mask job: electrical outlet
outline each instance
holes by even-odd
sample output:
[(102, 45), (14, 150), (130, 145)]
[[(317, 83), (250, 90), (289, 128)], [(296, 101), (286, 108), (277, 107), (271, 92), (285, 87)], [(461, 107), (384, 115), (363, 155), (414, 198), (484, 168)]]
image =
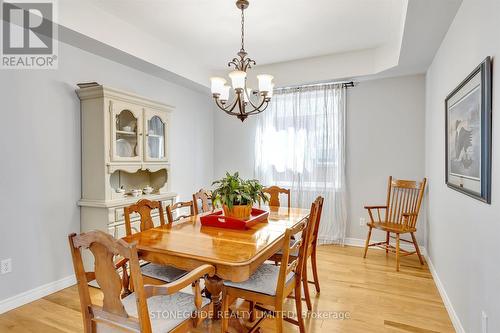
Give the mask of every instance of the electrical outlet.
[(360, 220), (360, 226), (365, 226), (366, 224), (366, 219), (363, 217), (361, 217)]
[(483, 333), (488, 333), (488, 317), (485, 311), (483, 310), (481, 313), (482, 332)]
[(13, 259), (9, 258), (0, 261), (0, 274), (6, 274), (12, 272), (12, 260)]

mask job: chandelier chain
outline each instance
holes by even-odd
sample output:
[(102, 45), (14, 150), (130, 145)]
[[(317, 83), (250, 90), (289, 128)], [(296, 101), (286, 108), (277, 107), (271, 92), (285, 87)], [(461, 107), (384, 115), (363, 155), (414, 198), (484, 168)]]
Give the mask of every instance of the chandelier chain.
[(244, 9), (242, 6), (241, 11), (241, 51), (244, 51)]

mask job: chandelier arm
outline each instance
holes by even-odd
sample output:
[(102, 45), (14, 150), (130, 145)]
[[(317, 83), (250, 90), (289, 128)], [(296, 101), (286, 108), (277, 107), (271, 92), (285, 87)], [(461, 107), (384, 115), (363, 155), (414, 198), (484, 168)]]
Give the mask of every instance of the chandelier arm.
[(258, 107), (254, 104), (253, 103), (251, 100), (251, 96), (249, 95), (247, 91), (246, 86), (245, 87), (245, 93), (248, 98), (248, 103), (255, 109)]
[(246, 114), (245, 109), (244, 97), (243, 99), (241, 95), (245, 92), (242, 92), (238, 94), (238, 98), (239, 112), (240, 115), (244, 115)]
[(259, 114), (265, 111), (267, 108), (269, 104), (268, 102), (262, 109), (253, 110), (252, 112), (247, 115), (254, 115)]
[[(237, 99), (234, 100), (236, 101), (233, 101), (231, 106), (230, 107), (223, 107), (225, 106), (221, 104), (219, 98), (214, 98), (216, 102), (216, 104), (219, 108), (220, 109), (225, 112), (231, 115), (235, 115), (238, 113), (234, 113), (233, 114), (232, 109), (233, 111), (237, 103)], [(229, 104), (227, 105), (229, 106)]]
[(233, 112), (234, 108), (235, 110), (236, 105), (239, 105), (240, 104), (240, 100), (241, 100), (240, 94), (236, 93), (236, 97), (234, 102), (233, 103), (233, 104), (229, 110), (231, 112), (236, 115), (237, 114), (239, 113)]
[[(254, 111), (259, 111), (265, 103), (266, 105), (266, 109), (267, 107), (267, 106), (269, 102), (269, 101), (264, 98), (258, 107), (254, 107), (254, 109), (246, 113), (248, 114), (251, 115), (249, 114), (253, 114), (256, 112)], [(260, 111), (261, 112), (264, 110)], [(265, 108), (264, 109), (265, 111)]]

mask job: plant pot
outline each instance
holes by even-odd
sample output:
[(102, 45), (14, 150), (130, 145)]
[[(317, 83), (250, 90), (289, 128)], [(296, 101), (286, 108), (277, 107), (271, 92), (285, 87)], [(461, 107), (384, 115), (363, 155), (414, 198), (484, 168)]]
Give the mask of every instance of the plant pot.
[(252, 209), (252, 205), (248, 204), (250, 205), (235, 205), (230, 209), (225, 205), (223, 205), (223, 209), (224, 213), (225, 216), (240, 219), (246, 220), (250, 218)]

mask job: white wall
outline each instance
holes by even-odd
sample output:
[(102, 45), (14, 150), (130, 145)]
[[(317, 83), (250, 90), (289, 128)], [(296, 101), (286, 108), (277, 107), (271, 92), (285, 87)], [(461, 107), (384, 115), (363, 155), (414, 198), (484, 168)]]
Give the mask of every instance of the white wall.
[[(416, 75), (381, 80), (364, 81), (354, 88), (348, 89), (347, 110), (347, 175), (349, 194), (349, 225), (347, 229), (347, 237), (362, 239), (366, 237), (367, 227), (359, 225), (359, 217), (367, 217), (363, 207), (367, 204), (385, 204), (387, 177), (391, 175), (402, 178), (417, 179), (424, 178), (424, 76)], [(216, 177), (222, 176), (225, 171), (239, 171), (245, 177), (254, 177), (254, 135), (258, 116), (251, 117), (242, 123), (234, 117), (230, 117), (221, 111), (216, 111), (214, 119), (215, 123), (215, 149), (214, 172)], [(419, 230), (418, 238), (423, 242), (423, 230)]]
[(209, 184), (213, 177), (213, 110), (209, 93), (204, 94), (187, 89), (64, 44), (59, 44), (59, 70), (2, 70), (0, 74), (1, 127), (0, 136), (0, 197), (2, 217), (0, 224), (0, 258), (13, 258), (13, 273), (0, 276), (0, 300), (63, 278), (73, 273), (67, 239), (69, 233), (79, 231), (79, 209), (76, 204), (81, 195), (80, 118), (80, 106), (78, 98), (74, 91), (78, 82), (96, 81), (100, 83), (140, 94), (176, 106), (171, 127), (172, 190), (180, 194), (181, 199), (188, 199), (194, 191)]
[[(357, 87), (348, 90), (347, 109), (347, 177), (349, 196), (349, 217), (350, 221), (347, 231), (348, 237), (362, 239), (366, 238), (367, 230), (366, 225), (360, 227), (359, 218), (367, 216), (364, 206), (369, 205), (385, 204), (387, 189), (387, 180), (389, 175), (402, 179), (422, 179), (424, 175), (424, 109), (425, 105), (424, 90), (424, 77), (419, 75), (361, 82)], [(423, 226), (422, 219), (417, 226), (417, 236), (421, 244), (423, 243)], [(382, 239), (384, 234), (378, 231), (374, 231), (374, 237)]]
[(426, 80), (426, 172), (430, 179), (428, 215), (428, 241), (427, 250), (454, 309), (466, 332), (481, 332), (481, 310), (485, 310), (489, 317), (489, 333), (500, 332), (500, 258), (498, 246), (500, 231), (500, 158), (499, 152), (500, 138), (500, 109), (498, 105), (500, 101), (500, 64), (494, 63), (493, 96), (493, 121), (492, 202), (490, 206), (448, 188), (445, 184), (445, 144), (444, 99), (487, 55), (498, 58), (500, 54), (500, 0), (464, 0), (462, 5), (427, 73)]
[(254, 162), (255, 134), (257, 123), (257, 116), (251, 116), (242, 123), (240, 120), (233, 116), (229, 116), (221, 110), (216, 110), (214, 117), (214, 148), (215, 152), (214, 161), (214, 174), (215, 178), (221, 178), (227, 170), (232, 173), (238, 171), (242, 177), (249, 178), (254, 177)]

